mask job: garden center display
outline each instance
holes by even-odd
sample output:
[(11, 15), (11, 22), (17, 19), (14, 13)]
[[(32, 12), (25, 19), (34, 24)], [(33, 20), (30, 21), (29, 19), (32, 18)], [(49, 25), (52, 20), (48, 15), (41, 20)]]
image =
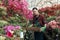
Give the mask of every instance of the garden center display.
[[(44, 32), (48, 40), (59, 40), (60, 37), (60, 26), (59, 27), (57, 27), (57, 23), (56, 23), (58, 21), (58, 22), (60, 22), (60, 19), (59, 16), (60, 16), (60, 1), (59, 0), (57, 1), (57, 0), (53, 1), (53, 0), (0, 0), (0, 40), (34, 40), (34, 31), (31, 31), (31, 30), (26, 30), (25, 28), (29, 28), (32, 27), (32, 24), (31, 23), (32, 21), (31, 20), (33, 20), (33, 17), (34, 15), (33, 15), (33, 11), (31, 10), (32, 8), (37, 7), (38, 8), (38, 12), (41, 14), (45, 17), (45, 21), (47, 25), (44, 25), (44, 27), (41, 28), (41, 31)], [(51, 26), (52, 30), (51, 30), (51, 34), (48, 33), (50, 32), (50, 30), (45, 28), (49, 28), (47, 27), (48, 25)], [(58, 24), (59, 26), (60, 24)], [(56, 37), (56, 39), (54, 39)], [(57, 20), (57, 21), (54, 20)], [(56, 2), (55, 1), (56, 1)], [(31, 21), (31, 22), (30, 21)], [(55, 24), (56, 24), (56, 25)], [(55, 26), (54, 26), (55, 25)], [(56, 27), (55, 26), (56, 26)], [(54, 30), (53, 30), (54, 29)], [(48, 34), (49, 34), (49, 35)]]

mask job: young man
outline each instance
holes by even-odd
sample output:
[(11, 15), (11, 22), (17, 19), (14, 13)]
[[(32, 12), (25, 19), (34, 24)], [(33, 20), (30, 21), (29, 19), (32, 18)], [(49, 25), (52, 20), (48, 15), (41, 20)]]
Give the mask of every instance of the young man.
[[(29, 28), (25, 28), (28, 30), (34, 31), (34, 36), (35, 40), (55, 40), (58, 39), (59, 40), (60, 36), (57, 38), (56, 37), (56, 36), (58, 32), (57, 28), (60, 28), (60, 16), (55, 19), (57, 20), (53, 20), (46, 24), (46, 27), (43, 27), (45, 24), (44, 20), (45, 21), (43, 16), (40, 14), (39, 13), (37, 9), (38, 8), (33, 8), (33, 14), (34, 16), (32, 21), (33, 27)], [(46, 29), (43, 34), (42, 28)], [(44, 35), (45, 33), (46, 37), (45, 39)], [(59, 34), (58, 33), (58, 35), (59, 35)], [(47, 38), (48, 39), (46, 39), (46, 38)]]
[(31, 25), (32, 23), (32, 27), (28, 28), (25, 29), (28, 30), (34, 31), (34, 39), (37, 40), (45, 40), (44, 35), (44, 34), (41, 30), (41, 29), (39, 28), (44, 27), (45, 23), (44, 21), (45, 21), (43, 16), (39, 13), (37, 8), (34, 8), (32, 9), (33, 13), (33, 19)]
[[(34, 34), (35, 40), (45, 40), (44, 35), (44, 33), (43, 32), (39, 32), (39, 31), (39, 28), (43, 27), (45, 23), (44, 21), (45, 21), (43, 16), (39, 13), (37, 8), (33, 8), (32, 12), (33, 10), (33, 17), (34, 15), (33, 20), (33, 27), (37, 27), (37, 29), (35, 30), (38, 30), (38, 31), (35, 31)], [(40, 31), (41, 31), (41, 30), (40, 29)]]

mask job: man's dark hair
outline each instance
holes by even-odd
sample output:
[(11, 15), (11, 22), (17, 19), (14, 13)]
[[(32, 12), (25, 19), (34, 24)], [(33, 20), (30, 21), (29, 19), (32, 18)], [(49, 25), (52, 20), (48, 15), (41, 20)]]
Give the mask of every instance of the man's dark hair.
[(32, 10), (36, 9), (37, 10), (38, 10), (35, 6)]

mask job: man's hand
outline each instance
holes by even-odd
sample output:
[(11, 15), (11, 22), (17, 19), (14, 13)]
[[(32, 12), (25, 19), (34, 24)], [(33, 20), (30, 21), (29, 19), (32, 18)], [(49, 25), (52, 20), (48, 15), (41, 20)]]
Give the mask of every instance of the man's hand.
[(22, 29), (33, 31), (41, 32), (41, 29), (38, 27), (26, 27)]

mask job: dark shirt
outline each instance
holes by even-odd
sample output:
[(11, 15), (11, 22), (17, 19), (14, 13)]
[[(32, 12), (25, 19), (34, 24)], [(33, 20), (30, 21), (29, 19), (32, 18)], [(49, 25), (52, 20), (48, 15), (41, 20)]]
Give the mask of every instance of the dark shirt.
[[(45, 23), (44, 22), (44, 17), (41, 15), (40, 14), (37, 18), (36, 16), (36, 14), (33, 19), (33, 26), (35, 27), (39, 27), (39, 28), (43, 27)], [(34, 32), (34, 34), (35, 40), (45, 40), (44, 35), (44, 33), (42, 32)]]
[[(37, 26), (41, 27), (39, 26), (43, 27), (45, 23), (44, 20), (44, 16), (40, 15), (38, 16), (34, 15), (33, 20), (33, 24), (37, 24), (36, 26), (39, 27)], [(32, 25), (34, 26), (36, 25)]]

